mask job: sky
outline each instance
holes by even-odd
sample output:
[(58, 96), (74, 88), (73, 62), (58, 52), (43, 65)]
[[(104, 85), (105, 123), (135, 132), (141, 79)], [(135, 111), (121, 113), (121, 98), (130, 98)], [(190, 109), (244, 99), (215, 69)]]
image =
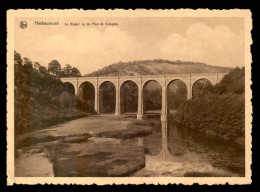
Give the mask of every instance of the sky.
[[(83, 76), (87, 74), (119, 61), (124, 62), (137, 60), (156, 59), (165, 59), (174, 61), (178, 60), (185, 61), (202, 62), (210, 65), (232, 67), (241, 67), (245, 65), (244, 34), (244, 22), (243, 18), (237, 17), (230, 18), (222, 17), (184, 17), (133, 17), (129, 18), (125, 17), (95, 17), (97, 18), (84, 17), (64, 18), (58, 17), (56, 18), (37, 17), (33, 18), (15, 18), (15, 37), (14, 46), (16, 51), (24, 57), (29, 57), (33, 62), (37, 62), (46, 67), (51, 60), (58, 60), (62, 67), (68, 64), (78, 68)], [(47, 26), (35, 25), (35, 21), (42, 22), (59, 22), (59, 25), (53, 26)], [(27, 28), (23, 29), (19, 27), (20, 21), (27, 21)], [(70, 25), (71, 22), (80, 24), (79, 26)], [(105, 23), (115, 23), (118, 25), (105, 25)], [(99, 25), (93, 25), (93, 23), (99, 23)], [(66, 22), (69, 26), (64, 26)], [(85, 26), (80, 25), (85, 22)]]

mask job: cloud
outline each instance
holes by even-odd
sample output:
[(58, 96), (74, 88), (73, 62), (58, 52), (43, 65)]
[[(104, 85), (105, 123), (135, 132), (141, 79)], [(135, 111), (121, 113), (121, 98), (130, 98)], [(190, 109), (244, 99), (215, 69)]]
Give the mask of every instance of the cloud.
[(35, 53), (32, 57), (33, 59), (36, 53), (39, 59), (39, 53), (41, 53), (41, 58), (44, 57), (44, 61), (45, 65), (53, 59), (57, 59), (63, 66), (68, 63), (79, 68), (82, 74), (88, 73), (92, 71), (97, 70), (109, 64), (123, 60), (130, 60), (138, 51), (142, 49), (142, 43), (137, 41), (134, 36), (130, 35), (125, 31), (119, 29), (115, 27), (109, 27), (102, 31), (93, 28), (85, 29), (80, 30), (74, 34), (69, 36), (67, 35), (54, 35), (45, 40), (41, 40), (36, 43), (31, 49)]
[(159, 49), (163, 56), (169, 59), (176, 60), (184, 60), (205, 62), (211, 64), (215, 65), (230, 66), (233, 62), (233, 66), (240, 65), (244, 62), (243, 59), (244, 50), (243, 49), (243, 37), (238, 35), (230, 30), (228, 26), (219, 26), (212, 28), (202, 23), (196, 23), (189, 26), (184, 34), (180, 34), (174, 33), (170, 34), (165, 40), (158, 44)]
[[(76, 67), (81, 71), (82, 75), (95, 71), (113, 63), (120, 61), (126, 62), (135, 60), (156, 59), (161, 59), (176, 60), (204, 62), (209, 64), (223, 66), (244, 66), (244, 52), (243, 35), (239, 35), (231, 31), (229, 27), (224, 25), (214, 27), (210, 27), (202, 23), (194, 23), (181, 33), (171, 33), (165, 37), (159, 33), (154, 33), (150, 32), (156, 41), (152, 41), (147, 38), (142, 38), (138, 30), (130, 32), (122, 30), (118, 27), (97, 28), (69, 29), (59, 31), (47, 31), (43, 33), (36, 32), (20, 33), (17, 37), (16, 50), (24, 56), (29, 58), (33, 61), (37, 61), (41, 64), (47, 66), (50, 61), (54, 59), (58, 60), (62, 66), (69, 64)], [(43, 34), (46, 34), (45, 39)]]

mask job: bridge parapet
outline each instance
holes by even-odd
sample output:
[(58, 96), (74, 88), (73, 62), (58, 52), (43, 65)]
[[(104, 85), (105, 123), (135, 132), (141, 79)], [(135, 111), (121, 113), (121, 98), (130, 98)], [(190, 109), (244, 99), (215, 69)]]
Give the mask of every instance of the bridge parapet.
[(87, 77), (69, 77), (61, 78), (62, 83), (63, 82), (67, 82), (75, 80), (82, 81), (86, 80), (93, 81), (98, 79), (99, 80), (115, 80), (119, 79), (128, 80), (136, 79), (136, 80), (140, 78), (142, 79), (146, 79), (151, 78), (151, 79), (158, 78), (166, 78), (179, 77), (184, 78), (188, 76), (189, 77), (201, 77), (205, 78), (209, 77), (213, 77), (217, 76), (222, 77), (228, 73), (210, 73), (196, 74), (192, 74), (186, 73), (188, 74), (179, 74), (161, 75), (148, 75), (130, 76), (105, 76)]

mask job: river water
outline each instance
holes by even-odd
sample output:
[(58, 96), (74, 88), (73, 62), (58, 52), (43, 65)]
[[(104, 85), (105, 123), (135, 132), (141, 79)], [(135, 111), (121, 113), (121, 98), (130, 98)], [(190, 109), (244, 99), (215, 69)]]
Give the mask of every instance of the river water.
[[(245, 150), (231, 142), (227, 142), (213, 138), (209, 138), (206, 136), (200, 135), (186, 128), (178, 127), (174, 122), (173, 117), (168, 118), (168, 122), (161, 122), (162, 129), (154, 129), (152, 134), (142, 138), (137, 138), (137, 144), (145, 146), (146, 156), (146, 164), (145, 168), (132, 175), (135, 176), (222, 176), (226, 177), (231, 176), (236, 176), (243, 177), (245, 174)], [(161, 121), (158, 117), (152, 120)]]
[[(153, 128), (152, 134), (143, 137), (121, 140), (120, 139), (118, 144), (125, 142), (134, 145), (139, 145), (145, 147), (145, 167), (130, 176), (143, 177), (147, 177), (170, 176), (175, 177), (192, 176), (196, 177), (200, 176), (243, 177), (245, 174), (245, 151), (233, 143), (207, 137), (196, 133), (184, 127), (179, 127), (175, 124), (173, 116), (168, 117), (168, 121), (161, 121), (159, 114), (151, 117), (148, 116), (148, 119), (158, 125)], [(43, 153), (37, 153), (37, 150), (42, 148), (41, 143), (27, 152), (26, 151), (16, 161), (16, 175), (23, 176), (39, 175), (42, 176), (53, 176), (53, 171), (51, 163), (46, 158)], [(90, 125), (95, 125), (95, 118), (90, 121), (90, 119), (83, 118), (60, 125), (52, 127), (54, 129), (58, 129), (56, 131), (44, 130), (49, 134), (68, 134), (68, 129), (70, 131), (82, 131), (93, 132)], [(114, 126), (115, 122), (118, 127), (118, 121), (109, 121)], [(77, 130), (73, 129), (75, 123), (78, 124)], [(127, 121), (123, 121), (122, 126), (126, 126)], [(104, 124), (108, 123), (108, 119), (105, 121), (103, 117)], [(98, 141), (103, 139), (97, 137), (96, 140)], [(102, 124), (99, 119), (97, 125)], [(93, 130), (97, 130), (97, 127), (93, 126)], [(30, 164), (35, 164), (35, 166), (30, 166)], [(88, 122), (89, 126), (85, 123)]]

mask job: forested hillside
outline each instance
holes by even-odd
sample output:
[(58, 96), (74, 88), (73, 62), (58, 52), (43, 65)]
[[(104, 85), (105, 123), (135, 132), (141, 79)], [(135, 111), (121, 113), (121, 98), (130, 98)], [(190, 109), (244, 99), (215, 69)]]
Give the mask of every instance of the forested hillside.
[(220, 137), (226, 140), (230, 141), (234, 141), (239, 144), (243, 146), (244, 144), (245, 120), (245, 79), (244, 68), (236, 68), (224, 77), (220, 83), (213, 87), (210, 87), (203, 92), (200, 96), (195, 99), (189, 100), (179, 107), (176, 114), (176, 120), (181, 124), (187, 127), (196, 132), (205, 134), (209, 136), (216, 137)]
[(156, 60), (144, 60), (128, 62), (120, 62), (110, 65), (99, 70), (86, 75), (87, 76), (109, 76), (118, 75), (122, 76), (127, 75), (131, 76), (142, 75), (164, 75), (171, 74), (206, 73), (224, 73), (229, 72), (232, 68), (223, 67), (207, 65), (208, 64), (193, 62), (175, 61), (161, 60), (163, 59), (158, 59)]
[[(62, 107), (60, 107), (60, 97), (61, 93), (66, 93), (66, 88), (60, 80), (58, 75), (57, 70), (49, 70), (53, 68), (49, 65), (48, 69), (36, 62), (34, 63), (27, 58), (22, 58), (20, 54), (14, 51), (14, 59), (15, 81), (14, 89), (15, 105), (15, 130), (17, 134), (26, 132), (35, 129), (59, 123), (59, 122), (75, 118), (76, 118), (85, 114), (78, 111), (74, 111), (66, 104)], [(56, 66), (55, 69), (59, 69)], [(58, 63), (54, 62), (50, 62), (53, 63)]]

